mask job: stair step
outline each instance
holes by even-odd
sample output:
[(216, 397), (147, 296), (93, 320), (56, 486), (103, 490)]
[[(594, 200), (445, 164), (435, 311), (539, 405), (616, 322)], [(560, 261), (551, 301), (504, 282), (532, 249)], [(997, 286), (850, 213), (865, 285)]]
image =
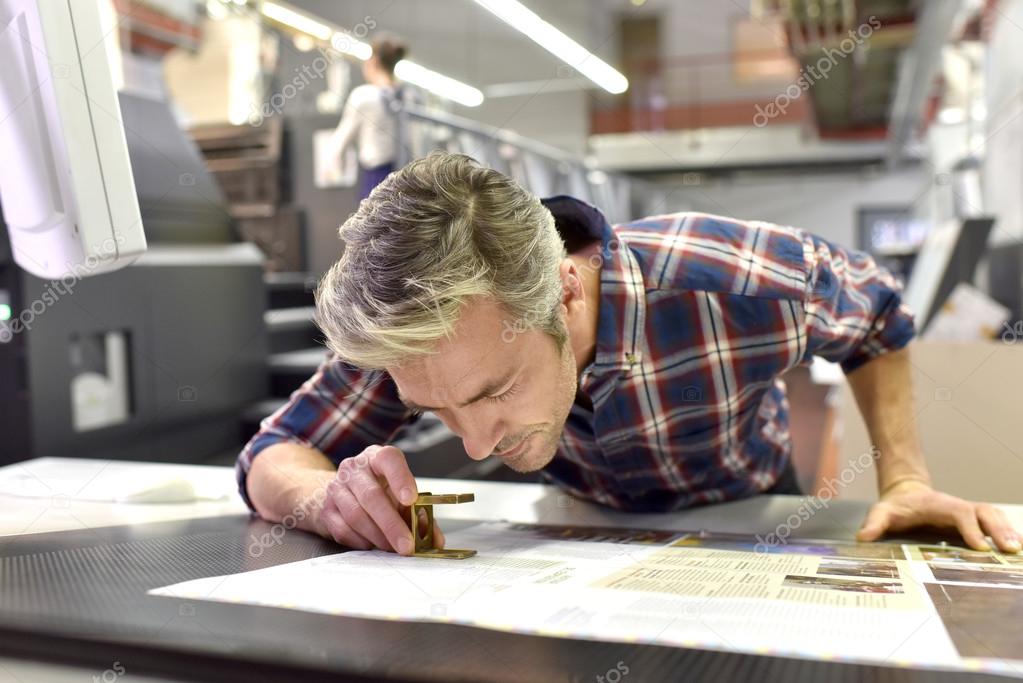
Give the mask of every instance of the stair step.
[(264, 281), (268, 290), (273, 291), (281, 291), (298, 289), (303, 290), (312, 291), (315, 287), (317, 279), (313, 274), (305, 272), (270, 272), (264, 274)]
[(264, 313), (264, 320), (270, 334), (277, 331), (310, 328), (315, 327), (315, 316), (316, 310), (314, 306), (283, 308), (269, 310)]
[(315, 312), (315, 307), (307, 306), (269, 310), (264, 313), (264, 319), (269, 335), (269, 353), (287, 352), (307, 349), (318, 344), (322, 335), (314, 320)]
[(270, 354), (268, 361), (268, 369), (270, 373), (271, 394), (276, 397), (287, 397), (315, 373), (318, 367), (326, 358), (328, 353), (325, 347), (320, 346), (290, 351), (286, 351)]
[(299, 272), (275, 272), (264, 274), (264, 281), (267, 292), (268, 308), (272, 310), (285, 308), (311, 306), (314, 302), (314, 293), (317, 282), (317, 277), (311, 273)]
[(284, 372), (291, 373), (306, 372), (310, 377), (318, 367), (326, 358), (328, 353), (326, 347), (317, 347), (271, 354), (268, 361), (268, 365), (271, 372)]

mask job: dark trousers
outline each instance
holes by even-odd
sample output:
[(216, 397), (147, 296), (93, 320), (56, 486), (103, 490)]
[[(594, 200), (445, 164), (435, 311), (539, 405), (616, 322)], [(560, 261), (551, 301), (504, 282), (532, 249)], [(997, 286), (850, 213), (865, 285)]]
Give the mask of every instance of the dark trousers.
[(372, 190), (392, 172), (395, 170), (393, 161), (379, 166), (361, 169), (360, 188), (359, 200), (367, 198)]
[(795, 470), (790, 458), (786, 465), (779, 478), (771, 488), (762, 493), (766, 494), (805, 495), (801, 488), (797, 478)]

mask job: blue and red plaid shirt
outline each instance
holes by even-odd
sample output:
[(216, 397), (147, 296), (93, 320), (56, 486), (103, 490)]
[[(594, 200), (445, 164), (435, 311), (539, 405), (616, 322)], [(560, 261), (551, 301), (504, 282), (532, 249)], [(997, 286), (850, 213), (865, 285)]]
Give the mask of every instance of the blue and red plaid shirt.
[[(630, 511), (667, 511), (750, 496), (770, 488), (785, 470), (791, 451), (784, 372), (817, 356), (836, 362), (848, 373), (881, 354), (905, 346), (914, 335), (913, 316), (901, 301), (899, 282), (869, 257), (793, 228), (695, 213), (659, 215), (612, 227), (595, 207), (562, 195), (545, 200), (563, 236), (601, 241), (600, 306), (595, 359), (580, 376), (579, 390), (588, 396), (593, 410), (576, 403), (568, 416), (556, 455), (541, 475), (576, 496)], [(240, 489), (247, 503), (246, 476), (259, 451), (285, 440), (315, 448), (337, 463), (373, 444), (387, 444), (413, 416), (399, 400), (394, 382), (329, 357), (283, 407), (270, 416), (240, 454), (236, 467)]]

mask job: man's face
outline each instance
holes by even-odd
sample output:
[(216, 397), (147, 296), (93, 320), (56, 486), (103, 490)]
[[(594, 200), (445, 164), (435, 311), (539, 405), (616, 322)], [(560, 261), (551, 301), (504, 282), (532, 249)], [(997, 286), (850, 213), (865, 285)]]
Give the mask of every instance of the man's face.
[(560, 350), (549, 335), (518, 322), (491, 299), (475, 299), (465, 305), (451, 339), (442, 341), (435, 353), (403, 366), (387, 369), (407, 406), (420, 410), (431, 410), (456, 434), (461, 437), (467, 454), (478, 461), (495, 454), (509, 467), (520, 472), (534, 471), (547, 465), (553, 457), (577, 390), (576, 362), (569, 343)]

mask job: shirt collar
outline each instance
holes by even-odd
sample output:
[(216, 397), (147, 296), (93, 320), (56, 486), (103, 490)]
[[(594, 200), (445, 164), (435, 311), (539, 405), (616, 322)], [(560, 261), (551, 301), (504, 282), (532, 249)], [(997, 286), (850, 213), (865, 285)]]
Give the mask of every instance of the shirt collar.
[(585, 230), (590, 237), (601, 240), (601, 252), (592, 258), (593, 265), (600, 268), (600, 308), (598, 321), (595, 360), (587, 369), (595, 373), (628, 369), (642, 360), (642, 355), (645, 315), (645, 292), (644, 277), (635, 256), (597, 208), (581, 200), (565, 195), (560, 195), (540, 200), (559, 222), (566, 223), (570, 221)]

